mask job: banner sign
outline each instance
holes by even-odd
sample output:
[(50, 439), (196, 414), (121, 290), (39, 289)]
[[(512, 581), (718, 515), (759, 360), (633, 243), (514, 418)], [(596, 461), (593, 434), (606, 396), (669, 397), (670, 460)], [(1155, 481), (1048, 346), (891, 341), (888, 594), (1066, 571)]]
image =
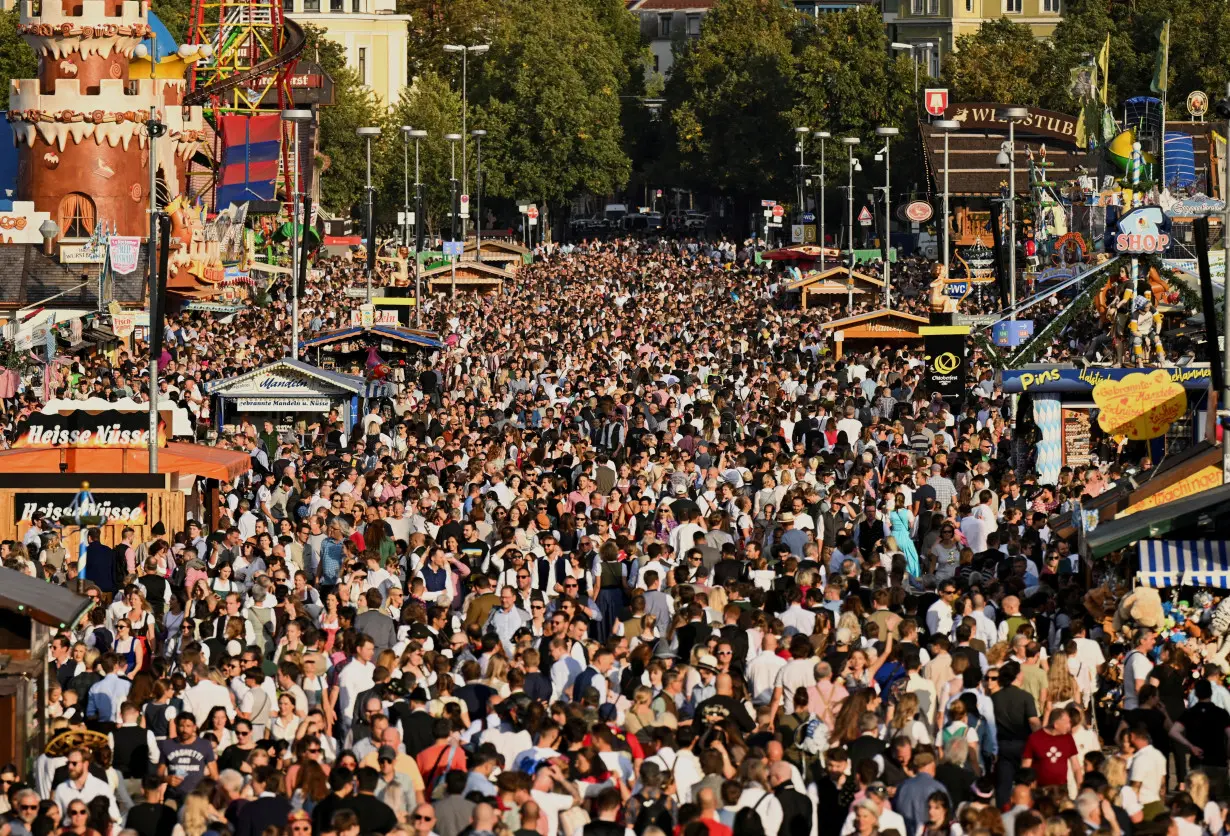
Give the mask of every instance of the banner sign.
[(122, 275), (130, 274), (136, 270), (140, 249), (141, 238), (134, 236), (118, 236), (112, 235), (108, 240), (109, 253), (112, 272)]
[(1158, 206), (1137, 208), (1124, 217), (1119, 223), (1119, 233), (1116, 239), (1116, 247), (1119, 252), (1134, 254), (1146, 254), (1162, 252), (1169, 246), (1171, 236), (1158, 230), (1158, 225), (1162, 223), (1162, 211)]
[(327, 397), (271, 397), (241, 397), (235, 399), (235, 408), (241, 411), (266, 412), (327, 412), (333, 407), (334, 401)]
[[(56, 447), (99, 448), (147, 448), (149, 444), (149, 415), (144, 412), (125, 412), (107, 410), (96, 413), (80, 411), (65, 414), (31, 414), (18, 428), (18, 436), (13, 446), (18, 448)], [(160, 421), (157, 440), (159, 448), (166, 445), (165, 424)]]
[[(1015, 131), (1017, 136), (1025, 135), (1050, 137), (1070, 144), (1077, 144), (1077, 118), (1057, 112), (1029, 107), (1026, 118), (1016, 123)], [(999, 118), (998, 113), (1008, 105), (992, 103), (952, 103), (948, 107), (944, 118), (961, 123), (962, 129), (983, 129), (1007, 133), (1009, 122)]]
[(1178, 481), (1131, 505), (1116, 515), (1116, 519), (1187, 497), (1222, 485), (1223, 474), (1221, 464), (1208, 466), (1185, 478)]
[(929, 391), (939, 393), (946, 398), (960, 398), (966, 395), (968, 370), (966, 354), (969, 329), (963, 326), (923, 326), (918, 329), (924, 339), (924, 359)]
[(30, 522), (36, 511), (42, 511), (45, 516), (53, 520), (69, 515), (95, 516), (103, 518), (103, 524), (145, 524), (148, 495), (139, 493), (104, 493), (91, 491), (89, 495), (93, 501), (85, 501), (75, 509), (71, 507), (79, 492), (37, 493), (17, 493), (14, 497), (14, 507), (17, 522)]
[(1203, 194), (1198, 194), (1193, 196), (1175, 201), (1166, 211), (1166, 214), (1172, 218), (1187, 218), (1202, 217), (1210, 215), (1219, 215), (1225, 212), (1225, 201), (1209, 197)]
[(1149, 440), (1162, 436), (1173, 422), (1183, 415), (1187, 407), (1186, 393), (1182, 385), (1172, 380), (1166, 371), (1160, 369), (1148, 374), (1140, 373), (1130, 374), (1119, 380), (1100, 381), (1093, 389), (1093, 398), (1099, 409), (1098, 422), (1103, 431), (1111, 435), (1124, 435), (1131, 440)]
[(93, 240), (82, 245), (61, 245), (59, 249), (59, 259), (61, 264), (100, 264), (104, 262), (106, 254), (101, 242)]
[(995, 345), (1001, 347), (1018, 347), (1034, 335), (1034, 322), (1030, 320), (1009, 320), (995, 323), (992, 327), (992, 340)]
[[(1081, 369), (1052, 366), (1041, 366), (1035, 369), (1021, 370), (1003, 370), (1002, 375), (1003, 391), (1009, 394), (1041, 392), (1069, 392), (1091, 394), (1096, 385), (1107, 380), (1121, 380), (1131, 374), (1140, 374), (1139, 370), (1122, 368), (1089, 368)], [(1178, 367), (1160, 370), (1187, 390), (1203, 391), (1208, 388), (1211, 378), (1210, 368), (1206, 365)]]

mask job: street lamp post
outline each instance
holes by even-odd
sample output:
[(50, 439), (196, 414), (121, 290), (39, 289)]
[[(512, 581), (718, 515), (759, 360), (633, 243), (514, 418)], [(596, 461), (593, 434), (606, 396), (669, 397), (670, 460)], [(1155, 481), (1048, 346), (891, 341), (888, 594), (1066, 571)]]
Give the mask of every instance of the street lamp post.
[(376, 243), (374, 235), (374, 191), (371, 181), (371, 144), (373, 137), (378, 137), (381, 133), (381, 127), (359, 127), (356, 134), (366, 140), (366, 182), (367, 204), (366, 217), (367, 253), (366, 282), (366, 303), (370, 306), (372, 298), (372, 284), (376, 255)]
[(853, 298), (853, 283), (854, 247), (853, 224), (854, 220), (853, 175), (856, 170), (861, 170), (861, 166), (854, 157), (854, 147), (860, 144), (860, 139), (856, 137), (844, 137), (840, 140), (848, 148), (848, 183), (847, 187), (848, 201), (848, 242), (849, 254), (848, 277), (848, 310), (852, 310)]
[(1007, 145), (997, 156), (997, 164), (1007, 165), (1009, 170), (1009, 195), (1008, 204), (1009, 236), (1008, 249), (1009, 253), (1010, 293), (1010, 319), (1015, 320), (1017, 316), (1016, 307), (1017, 298), (1016, 291), (1016, 233), (1015, 210), (1015, 124), (1028, 117), (1028, 110), (1023, 107), (1015, 106), (1001, 109), (997, 114), (997, 118), (1009, 123), (1009, 137)]
[[(451, 132), (444, 137), (450, 144), (450, 186), (451, 202), (450, 206), (451, 220), (451, 243), (455, 249), (457, 239), (458, 207), (458, 181), (455, 175), (455, 160), (456, 142), (463, 140), (463, 135)], [(456, 266), (457, 256), (455, 252), (450, 254), (451, 272), (451, 295), (454, 299), (456, 295)]]
[[(446, 44), (443, 48), (446, 53), (461, 54), (463, 62), (462, 73), (463, 90), (462, 130), (461, 135), (463, 158), (463, 176), (462, 181), (463, 193), (468, 193), (468, 173), (466, 136), (468, 109), (467, 86), (468, 54), (482, 55), (490, 49), (490, 44), (465, 45), (455, 44)], [(464, 221), (463, 223), (463, 238), (464, 236)]]
[(292, 272), (292, 304), (291, 308), (292, 322), (292, 359), (299, 360), (299, 314), (300, 238), (305, 232), (300, 225), (306, 226), (307, 219), (300, 221), (301, 174), (300, 169), (300, 147), (299, 124), (313, 121), (314, 115), (310, 109), (286, 109), (281, 112), (281, 119), (289, 123), (292, 129), (293, 161), (293, 183), (291, 188), (292, 216), (291, 266)]
[(804, 187), (804, 171), (805, 167), (804, 150), (805, 139), (810, 132), (809, 128), (805, 126), (800, 126), (795, 128), (799, 158), (796, 181), (798, 198), (798, 208), (796, 214), (799, 224), (802, 224), (802, 215), (804, 211), (805, 192)]
[(919, 88), (919, 65), (916, 57), (914, 53), (918, 50), (924, 50), (929, 54), (935, 45), (934, 42), (925, 42), (914, 44), (899, 42), (892, 42), (890, 46), (893, 50), (902, 51), (907, 51), (911, 53), (911, 58), (914, 64), (914, 91), (916, 99)]
[(820, 170), (819, 174), (820, 184), (820, 193), (818, 210), (818, 232), (817, 237), (820, 250), (820, 272), (825, 272), (825, 256), (824, 252), (825, 242), (825, 140), (831, 137), (830, 131), (816, 131), (812, 134), (820, 140)]
[(487, 135), (486, 130), (476, 129), (470, 133), (475, 138), (477, 159), (476, 166), (476, 205), (475, 216), (476, 238), (476, 260), (481, 263), (482, 259), (481, 245), (482, 203), (483, 176), (481, 150), (481, 142), (483, 137)]
[(949, 173), (949, 135), (953, 132), (960, 129), (960, 123), (954, 120), (938, 120), (932, 124), (933, 129), (944, 134), (944, 155), (943, 206), (942, 212), (943, 220), (943, 236), (942, 241), (943, 251), (942, 260), (945, 277), (948, 277), (950, 258)]
[(420, 180), (420, 140), (427, 136), (427, 130), (403, 129), (407, 137), (415, 140), (415, 224), (414, 270), (415, 280), (415, 314), (416, 328), (421, 328), (422, 324), (421, 268), (419, 254), (422, 248), (422, 221), (423, 217), (422, 194), (422, 184)]
[(889, 126), (875, 128), (876, 135), (884, 139), (885, 184), (884, 189), (885, 213), (884, 270), (883, 276), (884, 284), (884, 305), (886, 309), (890, 307), (890, 289), (891, 267), (890, 257), (891, 241), (891, 194), (890, 190), (891, 164), (890, 154), (891, 140), (900, 133), (898, 128)]

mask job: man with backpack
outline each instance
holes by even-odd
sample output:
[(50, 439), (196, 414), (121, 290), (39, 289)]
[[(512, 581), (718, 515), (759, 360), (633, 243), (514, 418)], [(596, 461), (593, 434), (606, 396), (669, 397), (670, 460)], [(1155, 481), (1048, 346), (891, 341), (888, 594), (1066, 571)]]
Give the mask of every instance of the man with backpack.
[(624, 821), (628, 823), (637, 836), (641, 836), (649, 826), (659, 827), (665, 833), (672, 833), (678, 812), (678, 806), (673, 795), (670, 791), (674, 782), (673, 776), (664, 770), (656, 763), (647, 761), (642, 763), (639, 774), (641, 787), (628, 801), (624, 807)]

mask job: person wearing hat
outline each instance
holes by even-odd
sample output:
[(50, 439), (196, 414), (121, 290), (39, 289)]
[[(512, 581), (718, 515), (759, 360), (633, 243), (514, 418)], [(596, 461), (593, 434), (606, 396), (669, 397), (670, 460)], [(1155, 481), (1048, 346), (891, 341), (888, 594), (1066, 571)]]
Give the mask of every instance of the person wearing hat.
[(715, 680), (718, 670), (718, 663), (716, 657), (708, 653), (701, 653), (695, 666), (700, 676), (700, 682), (693, 686), (690, 698), (690, 704), (693, 710), (707, 699), (717, 694)]
[(802, 560), (805, 554), (805, 549), (811, 539), (807, 531), (795, 527), (795, 514), (789, 510), (779, 513), (778, 520), (780, 525), (778, 534), (778, 538), (781, 543), (789, 547), (791, 555)]

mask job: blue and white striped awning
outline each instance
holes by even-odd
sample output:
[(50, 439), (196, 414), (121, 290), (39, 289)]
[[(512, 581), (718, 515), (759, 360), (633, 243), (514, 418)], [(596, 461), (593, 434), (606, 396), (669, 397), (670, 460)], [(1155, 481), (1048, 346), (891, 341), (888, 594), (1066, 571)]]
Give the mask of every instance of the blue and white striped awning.
[(1138, 543), (1140, 562), (1139, 580), (1143, 585), (1158, 588), (1183, 585), (1202, 586), (1230, 589), (1230, 541), (1202, 539), (1198, 540), (1143, 540)]

